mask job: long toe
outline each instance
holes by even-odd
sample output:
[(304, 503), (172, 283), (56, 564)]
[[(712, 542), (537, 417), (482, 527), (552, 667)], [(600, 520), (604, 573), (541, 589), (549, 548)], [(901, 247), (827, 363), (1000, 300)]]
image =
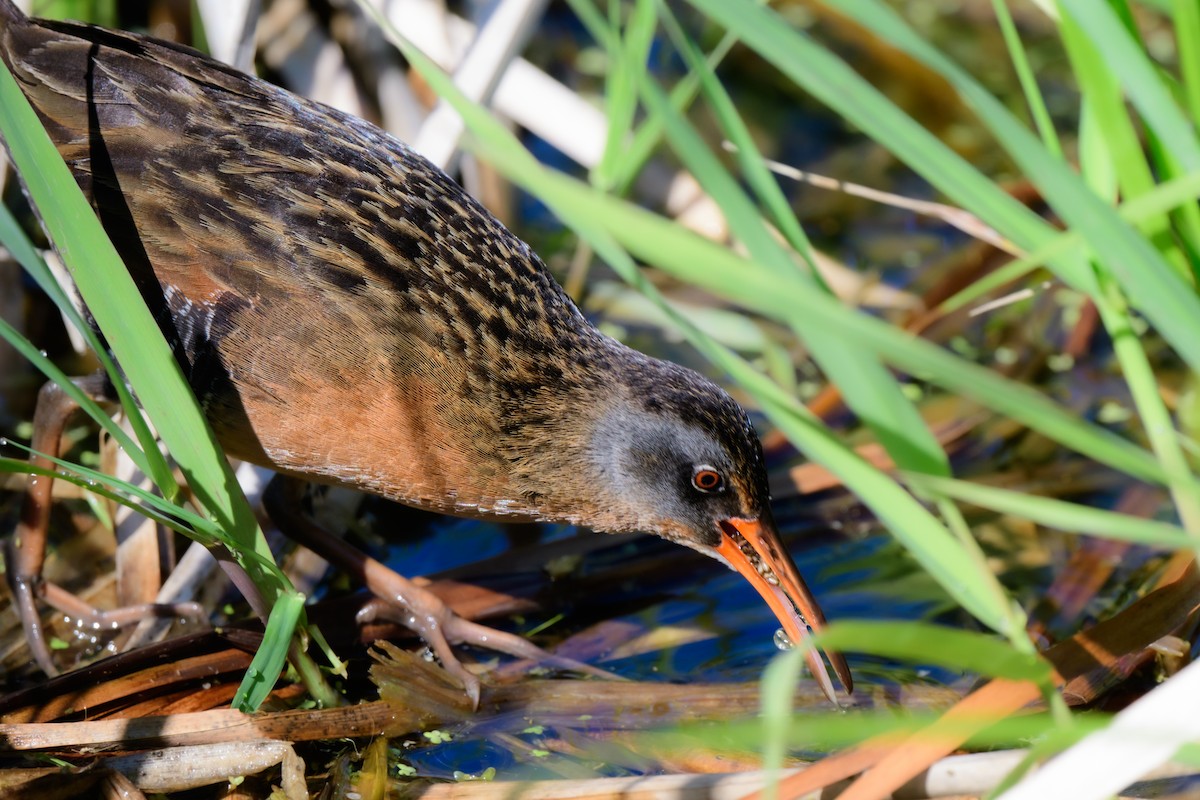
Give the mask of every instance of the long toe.
[(519, 658), (565, 670), (569, 670), (610, 680), (625, 680), (621, 676), (579, 661), (551, 653), (515, 634), (497, 630), (462, 618), (450, 612), (450, 618), (444, 621), (443, 628), (448, 639), (456, 644), (465, 644), (504, 653)]
[[(418, 610), (393, 604), (378, 598), (365, 605), (356, 618), (360, 625), (382, 620), (392, 622), (408, 628), (418, 635), (433, 651), (447, 671), (460, 682), (471, 701), (473, 709), (478, 708), (481, 690), (479, 679), (464, 667), (455, 655), (445, 633), (445, 620), (447, 616), (457, 618), (439, 599), (425, 592), (431, 602)], [(419, 605), (421, 600), (414, 600)]]

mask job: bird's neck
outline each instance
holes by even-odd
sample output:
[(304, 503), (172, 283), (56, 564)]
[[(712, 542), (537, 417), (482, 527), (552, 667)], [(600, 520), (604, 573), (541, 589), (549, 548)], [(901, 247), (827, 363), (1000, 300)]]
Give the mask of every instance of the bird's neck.
[(572, 357), (583, 363), (573, 374), (590, 376), (585, 380), (572, 382), (568, 376), (546, 381), (508, 405), (504, 418), (504, 453), (509, 467), (507, 482), (512, 507), (535, 519), (585, 525), (602, 530), (642, 530), (628, 520), (610, 517), (608, 498), (616, 488), (611, 467), (616, 440), (608, 434), (620, 416), (615, 410), (636, 404), (632, 388), (623, 380), (633, 366), (642, 373), (660, 363), (611, 339), (599, 337), (582, 345), (587, 352), (573, 352)]

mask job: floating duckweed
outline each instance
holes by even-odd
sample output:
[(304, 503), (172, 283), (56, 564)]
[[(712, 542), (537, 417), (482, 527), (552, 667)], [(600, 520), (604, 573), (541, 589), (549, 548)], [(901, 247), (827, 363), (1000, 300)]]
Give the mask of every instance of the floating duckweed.
[(482, 772), (477, 774), (469, 773), (457, 770), (453, 772), (453, 779), (458, 782), (471, 781), (478, 781), (489, 782), (495, 779), (496, 771), (495, 767), (488, 767)]

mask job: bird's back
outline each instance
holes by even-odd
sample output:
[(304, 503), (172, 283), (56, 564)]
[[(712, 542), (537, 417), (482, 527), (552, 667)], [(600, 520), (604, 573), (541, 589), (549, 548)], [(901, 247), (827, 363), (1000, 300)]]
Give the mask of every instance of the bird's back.
[(349, 483), (419, 505), (455, 512), (503, 499), (508, 457), (497, 450), (509, 408), (520, 408), (528, 395), (593, 370), (570, 369), (571, 360), (605, 358), (602, 342), (530, 250), (441, 172), (392, 137), (359, 119), (295, 96), (181, 46), (83, 25), (26, 20), (7, 0), (0, 0), (0, 55), (16, 77), (105, 226), (172, 344), (226, 449), (241, 457), (332, 482)]

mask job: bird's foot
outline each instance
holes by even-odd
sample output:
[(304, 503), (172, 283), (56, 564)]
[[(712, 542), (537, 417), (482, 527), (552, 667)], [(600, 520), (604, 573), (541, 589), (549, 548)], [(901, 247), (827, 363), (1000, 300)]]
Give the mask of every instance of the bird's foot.
[(293, 539), (359, 579), (377, 599), (368, 604), (357, 616), (360, 624), (378, 620), (393, 622), (414, 631), (428, 644), (445, 668), (461, 682), (474, 707), (479, 707), (480, 680), (462, 665), (453, 652), (453, 645), (467, 644), (538, 663), (610, 679), (621, 679), (616, 675), (577, 661), (548, 653), (520, 636), (496, 630), (467, 620), (455, 613), (433, 592), (400, 574), (325, 530), (301, 513), (304, 483), (278, 475), (268, 486), (263, 495), (263, 502), (272, 520)]
[(445, 669), (461, 682), (474, 707), (478, 707), (480, 696), (480, 682), (477, 676), (466, 669), (454, 654), (452, 645), (470, 645), (538, 663), (609, 679), (620, 679), (612, 673), (572, 659), (554, 655), (518, 635), (494, 629), (465, 619), (457, 614), (430, 590), (418, 585), (375, 561), (368, 584), (377, 597), (359, 612), (357, 620), (360, 624), (381, 620), (397, 623), (417, 633), (441, 661)]
[(192, 602), (169, 604), (138, 604), (110, 610), (97, 609), (70, 592), (52, 583), (9, 575), (9, 584), (17, 612), (21, 620), (34, 661), (49, 678), (61, 673), (50, 652), (43, 622), (35, 601), (39, 598), (65, 616), (67, 624), (73, 627), (77, 635), (97, 637), (140, 622), (149, 617), (167, 618), (172, 617), (206, 620), (209, 614), (200, 604)]

